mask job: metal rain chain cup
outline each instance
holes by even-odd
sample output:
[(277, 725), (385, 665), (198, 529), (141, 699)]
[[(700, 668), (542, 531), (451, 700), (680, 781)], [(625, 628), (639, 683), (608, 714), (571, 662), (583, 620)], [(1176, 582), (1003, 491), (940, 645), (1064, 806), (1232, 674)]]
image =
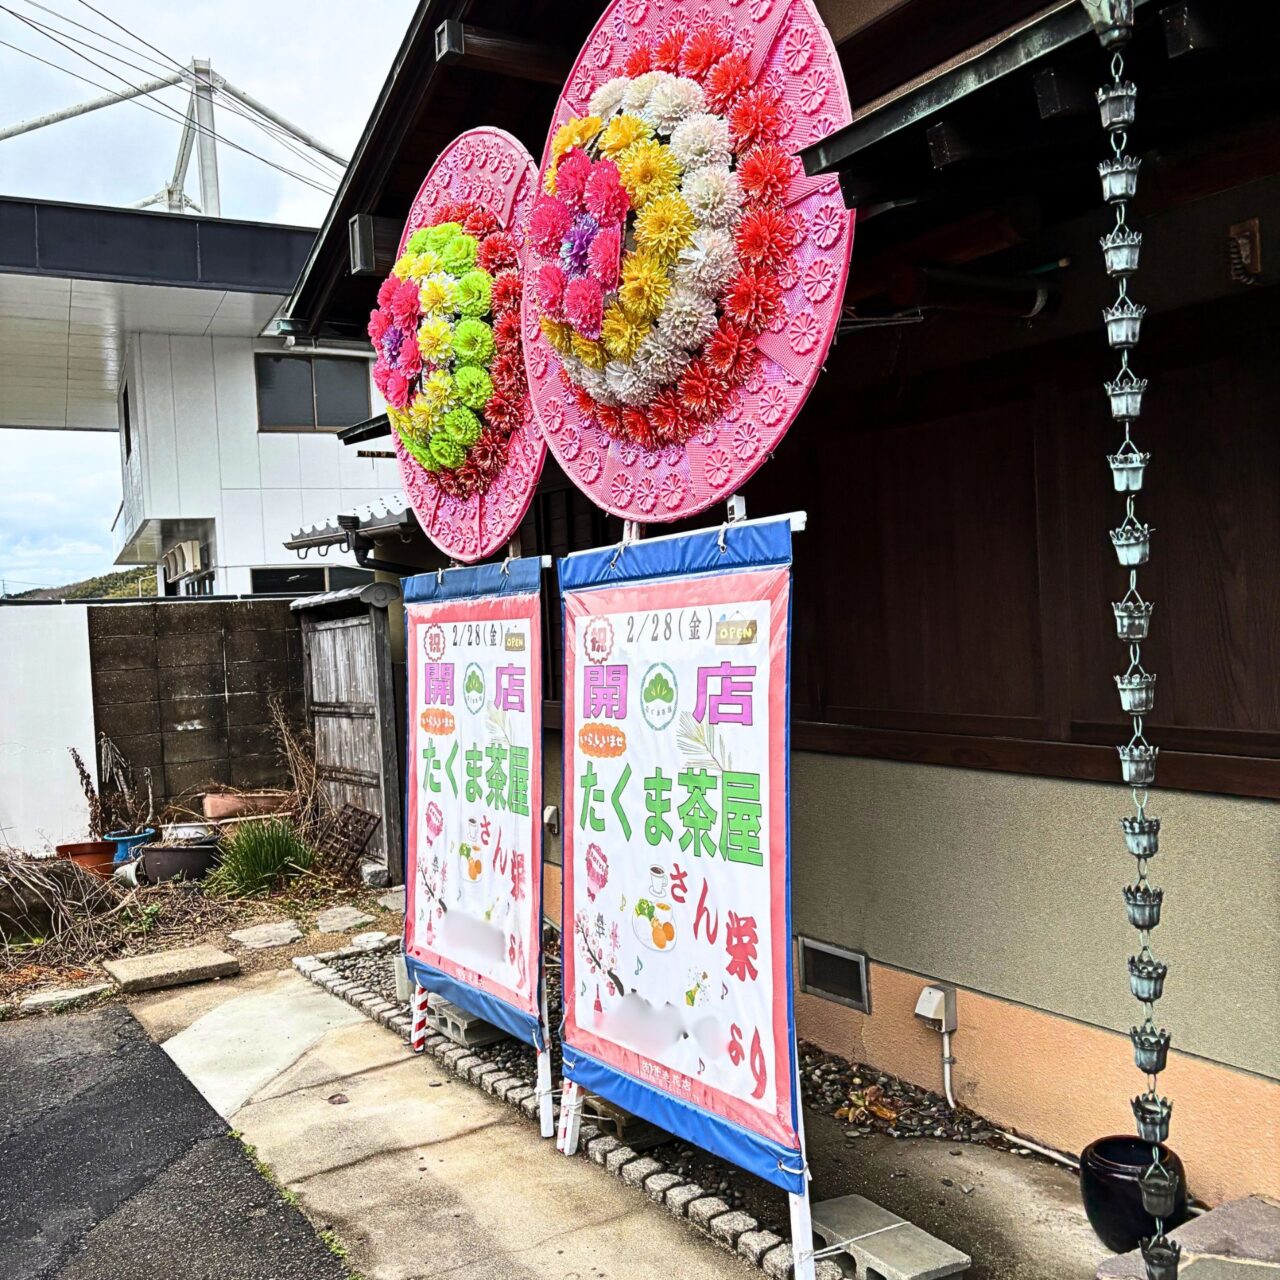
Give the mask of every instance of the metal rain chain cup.
[(1115, 227), (1099, 241), (1107, 276), (1116, 283), (1116, 300), (1102, 312), (1108, 344), (1121, 358), (1117, 376), (1104, 385), (1112, 419), (1124, 434), (1119, 448), (1108, 457), (1115, 492), (1125, 496), (1124, 519), (1110, 534), (1119, 565), (1128, 571), (1128, 591), (1113, 607), (1117, 638), (1129, 646), (1129, 668), (1115, 678), (1121, 710), (1133, 720), (1131, 741), (1117, 748), (1123, 780), (1132, 788), (1134, 813), (1120, 819), (1126, 847), (1137, 862), (1137, 881), (1123, 889), (1127, 920), (1141, 934), (1140, 950), (1128, 960), (1130, 993), (1145, 1006), (1142, 1025), (1130, 1029), (1135, 1065), (1147, 1078), (1147, 1089), (1131, 1102), (1139, 1142), (1151, 1145), (1151, 1158), (1138, 1179), (1143, 1209), (1155, 1220), (1155, 1233), (1139, 1242), (1148, 1280), (1176, 1280), (1181, 1248), (1166, 1236), (1166, 1226), (1181, 1205), (1180, 1165), (1166, 1147), (1173, 1104), (1157, 1092), (1157, 1080), (1167, 1063), (1171, 1034), (1154, 1023), (1155, 1003), (1162, 997), (1168, 968), (1151, 950), (1151, 934), (1161, 921), (1164, 892), (1148, 882), (1148, 865), (1159, 849), (1160, 819), (1147, 816), (1148, 789), (1154, 782), (1159, 750), (1143, 736), (1143, 717), (1154, 709), (1156, 676), (1143, 669), (1140, 649), (1148, 635), (1153, 606), (1138, 593), (1138, 569), (1149, 561), (1152, 528), (1137, 516), (1135, 498), (1142, 491), (1150, 454), (1137, 448), (1132, 432), (1141, 413), (1148, 382), (1129, 367), (1147, 309), (1129, 297), (1129, 282), (1138, 270), (1143, 235), (1127, 227), (1128, 206), (1137, 193), (1140, 158), (1127, 153), (1128, 133), (1136, 118), (1137, 86), (1124, 78), (1124, 50), (1132, 36), (1134, 0), (1083, 0), (1103, 47), (1112, 53), (1112, 82), (1096, 92), (1101, 122), (1110, 139), (1112, 155), (1098, 166), (1104, 202), (1114, 210)]

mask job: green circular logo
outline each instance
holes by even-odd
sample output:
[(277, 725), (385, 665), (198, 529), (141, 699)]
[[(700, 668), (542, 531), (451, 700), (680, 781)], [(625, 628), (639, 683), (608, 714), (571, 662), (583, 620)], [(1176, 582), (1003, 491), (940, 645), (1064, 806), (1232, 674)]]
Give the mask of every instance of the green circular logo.
[(469, 664), (465, 670), (463, 688), (464, 702), (468, 710), (474, 714), (478, 713), (485, 704), (485, 686), (483, 673), (479, 665), (473, 662)]
[(641, 708), (644, 719), (653, 729), (660, 730), (668, 726), (675, 718), (677, 705), (677, 680), (674, 672), (669, 665), (660, 662), (649, 666), (641, 685)]

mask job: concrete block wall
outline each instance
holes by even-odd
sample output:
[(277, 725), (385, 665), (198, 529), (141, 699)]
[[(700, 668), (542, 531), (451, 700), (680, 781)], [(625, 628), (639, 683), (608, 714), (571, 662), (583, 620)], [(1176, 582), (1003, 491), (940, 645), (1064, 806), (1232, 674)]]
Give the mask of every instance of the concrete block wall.
[(150, 766), (158, 801), (188, 797), (216, 783), (247, 789), (283, 785), (288, 779), (277, 753), (270, 722), (270, 701), (275, 694), (283, 697), (290, 715), (301, 721), (303, 709), (301, 640), (297, 619), (282, 600), (208, 602), (174, 600), (148, 603), (92, 606), (87, 610), (95, 728), (113, 739), (136, 771)]

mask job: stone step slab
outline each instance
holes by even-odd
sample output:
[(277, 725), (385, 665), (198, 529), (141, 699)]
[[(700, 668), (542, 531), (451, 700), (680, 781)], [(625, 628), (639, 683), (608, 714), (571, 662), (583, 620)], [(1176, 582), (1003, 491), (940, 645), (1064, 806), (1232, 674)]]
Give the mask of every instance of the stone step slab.
[(885, 1280), (939, 1280), (966, 1272), (972, 1264), (970, 1257), (879, 1205), (858, 1195), (847, 1195), (812, 1205), (813, 1230), (830, 1246), (843, 1242), (843, 1251), (854, 1257), (859, 1273), (876, 1273)]
[(207, 943), (197, 946), (108, 961), (103, 966), (123, 992), (132, 993), (165, 988), (232, 976), (240, 972), (239, 960)]

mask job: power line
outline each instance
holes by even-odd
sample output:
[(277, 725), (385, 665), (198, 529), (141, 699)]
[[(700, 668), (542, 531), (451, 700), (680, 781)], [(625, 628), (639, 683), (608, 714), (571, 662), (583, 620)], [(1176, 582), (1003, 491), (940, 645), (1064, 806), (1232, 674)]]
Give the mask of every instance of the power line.
[[(327, 195), (333, 195), (333, 188), (326, 187), (309, 177), (277, 163), (221, 135), (214, 130), (205, 128), (193, 119), (192, 126), (197, 132), (211, 137)], [(64, 49), (108, 75), (120, 80), (126, 87), (137, 90), (138, 86), (119, 73), (76, 50), (38, 23), (0, 3), (1, 10)], [(58, 64), (51, 62), (6, 41), (0, 41), (5, 46), (107, 92), (114, 92), (110, 86), (101, 84)], [(186, 115), (157, 97), (155, 103), (181, 123), (186, 125)], [(155, 108), (139, 102), (139, 106), (167, 119)]]
[[(24, 19), (43, 34), (54, 33), (80, 46), (149, 76), (154, 74), (153, 67), (167, 73), (171, 70), (167, 65), (128, 46), (35, 0), (24, 0), (27, 4), (146, 60), (151, 66), (144, 66), (87, 41), (71, 33), (33, 19)], [(272, 140), (315, 169), (323, 178), (336, 183), (342, 174), (320, 158), (294, 144), (285, 130), (263, 119), (215, 85), (223, 108), (254, 126)], [(101, 69), (124, 80), (120, 73), (108, 68)], [(189, 68), (175, 65), (178, 70), (189, 73)]]

